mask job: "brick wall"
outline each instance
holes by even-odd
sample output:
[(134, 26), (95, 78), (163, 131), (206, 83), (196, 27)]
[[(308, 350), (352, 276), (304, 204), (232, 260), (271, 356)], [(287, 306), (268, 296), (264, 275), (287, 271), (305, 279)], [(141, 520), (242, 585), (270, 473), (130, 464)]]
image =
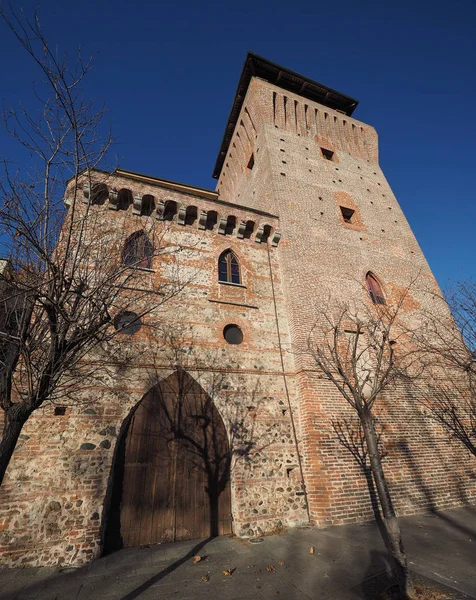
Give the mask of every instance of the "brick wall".
[[(430, 291), (438, 291), (438, 286), (404, 215), (378, 163), (378, 141), (376, 131), (368, 125), (255, 77), (251, 82), (240, 114), (232, 145), (248, 121), (253, 122), (257, 134), (245, 151), (235, 157), (228, 154), (219, 177), (217, 189), (228, 197), (251, 206), (267, 206), (279, 215), (282, 240), (278, 248), (279, 267), (283, 284), (285, 310), (290, 332), (291, 349), (295, 357), (294, 382), (298, 395), (304, 469), (312, 520), (319, 524), (352, 522), (373, 518), (366, 479), (350, 454), (337, 440), (331, 421), (352, 416), (351, 410), (332, 385), (319, 377), (311, 360), (303, 354), (311, 327), (323, 303), (351, 299), (358, 303), (371, 303), (364, 285), (366, 272), (372, 271), (382, 282), (387, 301), (391, 303), (414, 280), (403, 314), (409, 328), (417, 324), (421, 309), (431, 309)], [(468, 466), (468, 452), (446, 436), (438, 426), (424, 418), (416, 398), (407, 390), (398, 390), (379, 400), (376, 410), (386, 427), (383, 437), (388, 454), (384, 464), (400, 515), (428, 509), (439, 509), (474, 501), (476, 488), (473, 471)], [(244, 164), (252, 146), (257, 156), (255, 181), (246, 171)], [(344, 221), (340, 206), (355, 210), (350, 224)], [(330, 160), (326, 159), (322, 150), (334, 152)], [(266, 180), (266, 188), (259, 184)]]
[[(81, 402), (67, 407), (65, 415), (55, 415), (54, 406), (44, 405), (26, 425), (0, 492), (0, 561), (2, 565), (33, 565), (81, 564), (100, 554), (107, 522), (114, 457), (129, 414), (151, 387), (177, 368), (166, 339), (153, 333), (158, 325), (173, 330), (182, 352), (181, 364), (213, 399), (237, 450), (231, 473), (233, 528), (237, 535), (255, 535), (307, 521), (297, 445), (300, 450), (311, 518), (319, 525), (369, 520), (373, 514), (365, 476), (333, 432), (332, 421), (350, 415), (349, 407), (302, 352), (311, 326), (324, 299), (330, 298), (371, 302), (362, 287), (368, 270), (378, 275), (390, 303), (414, 276), (419, 284), (412, 289), (405, 316), (410, 324), (418, 317), (418, 308), (428, 305), (427, 289), (437, 290), (437, 284), (378, 163), (378, 142), (375, 130), (368, 125), (255, 77), (250, 84), (218, 180), (216, 193), (122, 171), (109, 176), (95, 175), (107, 188), (108, 201), (91, 207), (91, 216), (120, 249), (128, 234), (147, 226), (184, 250), (173, 260), (156, 260), (150, 271), (137, 274), (136, 285), (152, 294), (178, 270), (190, 282), (180, 295), (144, 318), (144, 327), (134, 336), (117, 336), (115, 349), (128, 364), (105, 364), (99, 379), (80, 383)], [(437, 426), (423, 417), (415, 398), (403, 387), (380, 399), (377, 409), (386, 427), (383, 438), (387, 454), (385, 465), (399, 514), (454, 506), (475, 500), (475, 482), (465, 450), (446, 439)], [(230, 247), (241, 262), (243, 286), (230, 286), (217, 282), (218, 255)], [(245, 334), (242, 345), (227, 345), (222, 330), (229, 323), (237, 324)], [(141, 214), (144, 197), (153, 200), (152, 214)], [(340, 206), (354, 211), (351, 223), (345, 222)], [(232, 433), (237, 420), (243, 423), (239, 439)], [(252, 445), (247, 458), (238, 451), (245, 444)], [(335, 153), (327, 161), (321, 149)], [(119, 198), (130, 198), (123, 206)], [(166, 221), (155, 218), (166, 213)]]

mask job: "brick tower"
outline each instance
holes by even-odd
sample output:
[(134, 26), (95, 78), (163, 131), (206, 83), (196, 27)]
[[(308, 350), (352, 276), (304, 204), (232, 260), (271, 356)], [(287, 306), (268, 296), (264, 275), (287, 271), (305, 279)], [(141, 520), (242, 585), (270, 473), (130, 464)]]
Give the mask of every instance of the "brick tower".
[[(328, 298), (371, 302), (364, 290), (365, 275), (372, 272), (381, 281), (390, 302), (414, 277), (436, 291), (438, 286), (407, 221), (379, 165), (377, 133), (373, 127), (351, 117), (357, 105), (356, 100), (249, 52), (246, 59), (214, 171), (220, 196), (238, 204), (267, 210), (277, 215), (282, 238), (278, 250), (280, 275), (286, 314), (280, 325), (290, 336), (293, 371), (288, 378), (296, 392), (303, 468), (311, 519), (318, 523), (342, 523), (371, 518), (368, 494), (360, 472), (339, 445), (330, 428), (331, 420), (345, 415), (345, 403), (301, 354), (320, 302)], [(390, 426), (386, 439), (387, 458), (386, 467), (400, 514), (465, 502), (475, 493), (470, 474), (456, 459), (445, 438), (423, 419), (414, 399), (399, 394), (398, 398), (388, 398), (381, 407)], [(425, 304), (427, 297), (415, 288), (411, 296), (415, 308)]]
[[(359, 521), (374, 518), (365, 478), (352, 456), (337, 440), (331, 422), (349, 414), (345, 403), (302, 353), (320, 303), (327, 297), (372, 303), (364, 287), (367, 274), (375, 274), (389, 303), (416, 276), (435, 290), (436, 282), (378, 162), (378, 140), (374, 128), (351, 117), (358, 101), (250, 53), (246, 58), (215, 168), (216, 192), (118, 168), (112, 175), (94, 171), (92, 180), (79, 181), (80, 206), (85, 206), (110, 239), (127, 269), (130, 249), (153, 247), (145, 232), (155, 231), (184, 251), (179, 256), (183, 273), (193, 275), (181, 294), (146, 316), (140, 326), (129, 328), (121, 312), (114, 319), (119, 355), (131, 357), (125, 368), (116, 369), (114, 362), (97, 382), (81, 387), (82, 401), (61, 408), (45, 405), (26, 423), (0, 491), (0, 559), (3, 565), (78, 565), (98, 556), (116, 537), (129, 546), (227, 533), (250, 537), (310, 522), (319, 526)], [(425, 419), (416, 401), (404, 391), (382, 399), (380, 410), (385, 413), (385, 467), (399, 514), (454, 506), (475, 500), (474, 478), (461, 447), (452, 445), (434, 424)], [(175, 406), (185, 398), (191, 411), (189, 423), (215, 424), (223, 456), (233, 457), (214, 507), (207, 507), (206, 484), (195, 464), (181, 464), (186, 452), (168, 451), (165, 435), (148, 417), (159, 406)], [(174, 262), (143, 254), (126, 293), (152, 299), (173, 271)], [(172, 348), (151, 334), (156, 324), (169, 325), (176, 339)], [(152, 441), (143, 462), (128, 454), (141, 437)], [(414, 288), (406, 312), (408, 320), (427, 297)], [(167, 479), (171, 460), (181, 481)], [(64, 198), (70, 207), (74, 182), (70, 182)], [(126, 466), (140, 474), (129, 482)]]

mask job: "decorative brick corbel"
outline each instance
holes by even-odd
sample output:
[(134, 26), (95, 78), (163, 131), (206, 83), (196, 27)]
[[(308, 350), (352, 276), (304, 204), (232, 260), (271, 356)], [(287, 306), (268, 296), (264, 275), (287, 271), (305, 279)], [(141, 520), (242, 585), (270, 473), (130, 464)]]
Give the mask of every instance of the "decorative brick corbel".
[(241, 221), (238, 226), (237, 231), (237, 236), (239, 239), (243, 239), (246, 228), (246, 223), (243, 221)]
[(133, 201), (133, 205), (132, 214), (135, 215), (141, 215), (142, 209), (143, 197), (141, 196), (134, 196)]
[(258, 243), (262, 243), (264, 236), (264, 226), (260, 226), (257, 230), (255, 240)]
[(205, 211), (201, 211), (200, 214), (198, 221), (198, 229), (201, 230), (205, 230), (206, 228), (207, 216), (207, 212)]
[(83, 186), (83, 201), (85, 204), (89, 204), (91, 197), (91, 188), (89, 184), (87, 183), (86, 182)]
[(227, 218), (222, 217), (219, 221), (218, 232), (220, 234), (225, 236), (227, 224)]
[(118, 209), (118, 192), (115, 188), (111, 188), (110, 190), (109, 188), (108, 199), (108, 209), (113, 210), (117, 211)]
[(181, 225), (185, 225), (186, 219), (186, 207), (181, 205), (178, 211), (177, 223)]
[(160, 201), (157, 203), (156, 214), (156, 219), (160, 220), (164, 220), (165, 204), (165, 202), (164, 201)]

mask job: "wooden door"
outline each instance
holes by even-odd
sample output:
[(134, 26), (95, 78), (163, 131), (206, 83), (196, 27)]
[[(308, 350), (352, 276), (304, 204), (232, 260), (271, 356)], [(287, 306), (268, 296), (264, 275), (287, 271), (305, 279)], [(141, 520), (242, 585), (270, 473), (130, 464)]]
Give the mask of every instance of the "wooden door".
[(145, 395), (134, 414), (128, 429), (126, 441), (120, 522), (123, 547), (152, 544), (169, 541), (201, 538), (231, 533), (231, 503), (229, 473), (230, 463), (229, 445), (224, 424), (213, 403), (196, 381), (183, 371), (175, 373)]

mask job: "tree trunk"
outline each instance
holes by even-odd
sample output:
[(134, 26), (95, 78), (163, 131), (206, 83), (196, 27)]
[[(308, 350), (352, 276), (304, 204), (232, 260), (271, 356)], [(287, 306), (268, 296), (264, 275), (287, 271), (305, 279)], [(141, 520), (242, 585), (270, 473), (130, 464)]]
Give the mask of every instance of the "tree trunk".
[(2, 485), (5, 474), (14, 451), (19, 437), (23, 427), (32, 412), (25, 408), (24, 404), (20, 403), (14, 403), (9, 409), (4, 412), (4, 422), (2, 436), (0, 443), (0, 486)]
[(371, 414), (367, 413), (360, 416), (370, 460), (371, 468), (376, 487), (381, 509), (383, 519), (383, 523), (387, 537), (386, 544), (390, 551), (394, 562), (394, 572), (400, 589), (400, 593), (402, 600), (411, 600), (414, 591), (412, 582), (409, 574), (406, 554), (404, 548), (400, 529), (387, 484), (378, 447), (378, 438), (375, 430), (375, 426)]
[(210, 473), (209, 471), (207, 479), (207, 493), (209, 498), (210, 516), (210, 537), (217, 537), (219, 534), (219, 492), (217, 479), (218, 477), (216, 473)]

